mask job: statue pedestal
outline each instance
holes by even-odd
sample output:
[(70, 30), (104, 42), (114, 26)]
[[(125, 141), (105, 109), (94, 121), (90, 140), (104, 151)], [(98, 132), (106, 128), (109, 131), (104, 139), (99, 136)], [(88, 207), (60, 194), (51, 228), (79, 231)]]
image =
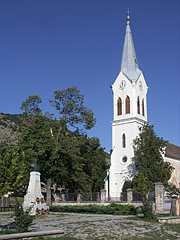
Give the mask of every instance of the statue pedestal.
[(33, 171), (30, 174), (30, 179), (28, 188), (27, 193), (24, 197), (23, 207), (24, 211), (28, 211), (30, 208), (30, 215), (43, 214), (49, 209), (44, 200), (44, 197), (41, 192), (40, 173), (41, 172)]

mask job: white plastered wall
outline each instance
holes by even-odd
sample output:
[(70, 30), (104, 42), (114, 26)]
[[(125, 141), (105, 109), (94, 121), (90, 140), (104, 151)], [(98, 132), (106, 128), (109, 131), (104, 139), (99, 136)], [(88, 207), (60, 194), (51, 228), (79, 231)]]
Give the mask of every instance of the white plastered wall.
[(174, 169), (172, 173), (171, 178), (170, 177), (169, 182), (175, 185), (176, 185), (177, 189), (178, 188), (180, 187), (180, 160), (178, 160), (168, 157), (164, 156), (164, 161), (169, 162)]
[[(121, 71), (120, 73), (112, 86), (113, 96), (113, 110), (114, 110), (112, 126), (112, 149), (110, 173), (110, 185), (110, 193), (111, 199), (119, 199), (120, 195), (124, 182), (127, 178), (131, 178), (131, 170), (132, 160), (134, 156), (133, 141), (138, 135), (139, 131), (139, 127), (143, 125), (147, 120), (147, 98), (146, 100), (147, 89), (148, 89), (142, 73), (139, 78), (136, 82), (131, 82)], [(127, 95), (130, 99), (130, 114), (125, 114), (125, 101)], [(119, 96), (122, 101), (122, 115), (117, 115), (117, 103)], [(123, 148), (122, 143), (122, 136), (124, 132), (126, 139), (126, 146), (127, 147)], [(137, 113), (137, 99), (138, 95), (140, 100), (140, 114)], [(142, 116), (142, 99), (144, 99), (144, 106), (145, 116)], [(124, 88), (120, 88), (120, 84), (124, 80), (126, 84)], [(122, 159), (125, 155), (127, 158), (127, 162), (123, 163)], [(138, 87), (141, 81), (142, 88)]]

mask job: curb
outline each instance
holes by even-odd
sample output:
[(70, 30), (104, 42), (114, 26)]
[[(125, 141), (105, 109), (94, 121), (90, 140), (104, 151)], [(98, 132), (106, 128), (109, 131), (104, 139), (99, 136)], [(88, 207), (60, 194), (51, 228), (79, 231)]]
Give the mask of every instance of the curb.
[(48, 231), (32, 232), (20, 233), (10, 234), (0, 235), (0, 240), (16, 239), (27, 238), (42, 236), (55, 235), (55, 236), (60, 235), (65, 233), (61, 230), (50, 230), (52, 231)]

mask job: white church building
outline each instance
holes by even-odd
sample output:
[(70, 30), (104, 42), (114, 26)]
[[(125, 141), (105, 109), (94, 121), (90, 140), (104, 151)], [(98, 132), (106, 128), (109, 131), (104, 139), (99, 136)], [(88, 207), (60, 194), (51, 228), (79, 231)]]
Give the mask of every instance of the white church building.
[[(133, 161), (134, 154), (133, 141), (139, 134), (139, 127), (143, 125), (147, 120), (147, 95), (148, 87), (142, 72), (139, 68), (134, 46), (130, 24), (130, 17), (128, 12), (127, 18), (126, 29), (121, 64), (120, 72), (112, 86), (113, 98), (113, 110), (112, 133), (112, 141), (111, 164), (106, 177), (105, 182), (106, 198), (113, 200), (118, 200), (120, 196), (125, 180), (131, 177), (131, 168)], [(180, 183), (180, 147), (170, 144), (168, 146), (168, 152), (171, 152), (170, 148), (174, 147), (174, 156), (166, 156), (165, 160), (170, 159), (176, 162), (177, 166), (176, 170), (177, 172), (175, 179), (178, 187)]]

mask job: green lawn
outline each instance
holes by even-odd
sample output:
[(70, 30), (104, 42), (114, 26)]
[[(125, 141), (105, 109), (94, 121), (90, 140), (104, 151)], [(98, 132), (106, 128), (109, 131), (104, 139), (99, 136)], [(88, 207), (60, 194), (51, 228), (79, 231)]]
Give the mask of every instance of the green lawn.
[(180, 233), (180, 224), (165, 224), (165, 226), (168, 230), (173, 231), (179, 233)]

